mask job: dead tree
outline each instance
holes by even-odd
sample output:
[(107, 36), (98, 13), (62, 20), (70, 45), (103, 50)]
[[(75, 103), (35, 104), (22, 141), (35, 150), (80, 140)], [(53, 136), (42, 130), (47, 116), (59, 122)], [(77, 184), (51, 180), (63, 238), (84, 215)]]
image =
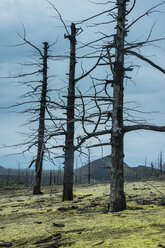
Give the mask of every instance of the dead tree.
[[(154, 67), (164, 73), (165, 73), (165, 70), (157, 65), (151, 61), (131, 50), (131, 48), (127, 48), (125, 44), (125, 38), (127, 34), (130, 25), (126, 25), (126, 16), (128, 13), (126, 5), (129, 1), (123, 0), (117, 0), (118, 13), (117, 14), (117, 31), (115, 37), (114, 43), (115, 47), (115, 61), (113, 69), (113, 85), (114, 95), (112, 122), (112, 131), (111, 135), (112, 157), (111, 184), (111, 188), (110, 207), (109, 211), (113, 212), (116, 211), (120, 211), (126, 209), (126, 202), (124, 190), (123, 162), (124, 154), (123, 146), (123, 142), (124, 134), (127, 132), (141, 129), (157, 131), (165, 131), (165, 126), (160, 127), (151, 125), (139, 125), (125, 126), (123, 123), (123, 104), (124, 90), (123, 83), (125, 75), (127, 68), (124, 68), (125, 55), (130, 54), (134, 55), (143, 60), (147, 62)], [(140, 48), (140, 43), (136, 45)]]
[(112, 160), (111, 175), (111, 188), (110, 207), (110, 211), (117, 211), (126, 209), (126, 201), (124, 191), (124, 186), (123, 163), (124, 154), (123, 147), (123, 131), (122, 133), (123, 125), (123, 109), (124, 85), (123, 87), (124, 79), (124, 52), (123, 54), (125, 35), (126, 35), (125, 30), (126, 0), (120, 0), (116, 2), (118, 6), (117, 23), (117, 31), (115, 37), (115, 62), (113, 72), (113, 105), (112, 120), (111, 143), (112, 150), (111, 155)]
[(43, 74), (42, 89), (40, 105), (39, 122), (38, 137), (38, 141), (37, 156), (35, 164), (35, 178), (34, 183), (33, 194), (40, 194), (41, 192), (40, 188), (41, 186), (41, 182), (42, 168), (44, 152), (44, 142), (45, 124), (45, 119), (46, 103), (47, 85), (47, 67), (48, 49), (48, 43), (46, 42), (44, 42), (44, 46), (43, 65)]
[(42, 88), (40, 105), (39, 122), (38, 135), (37, 154), (36, 160), (35, 163), (35, 177), (34, 181), (33, 194), (41, 194), (41, 181), (43, 162), (44, 153), (44, 149), (45, 143), (44, 145), (45, 127), (45, 119), (46, 105), (47, 87), (47, 70), (48, 66), (47, 65), (48, 53), (48, 49), (49, 47), (47, 42), (44, 42), (44, 54), (42, 60), (43, 58), (43, 73)]
[(162, 174), (163, 170), (163, 165), (162, 156), (162, 152), (161, 150), (160, 155), (159, 164), (160, 174)]
[(90, 150), (88, 147), (88, 184), (92, 183), (91, 182), (91, 161), (90, 154)]
[(155, 174), (154, 173), (154, 165), (152, 161), (151, 163), (151, 175)]
[[(67, 102), (64, 107), (66, 111), (66, 119), (64, 119), (63, 128), (64, 126), (65, 143), (61, 147), (64, 151), (64, 173), (63, 190), (63, 194), (62, 201), (69, 200), (73, 200), (73, 183), (74, 155), (75, 151), (81, 146), (75, 146), (75, 123), (82, 121), (82, 118), (75, 114), (75, 107), (80, 108), (75, 102), (76, 99), (79, 98), (76, 94), (76, 84), (82, 79), (86, 77), (96, 68), (99, 63), (101, 59), (101, 55), (97, 57), (97, 62), (90, 70), (86, 71), (83, 70), (82, 75), (76, 78), (75, 77), (75, 67), (77, 62), (76, 53), (76, 45), (77, 41), (76, 39), (78, 35), (82, 32), (82, 29), (76, 27), (75, 22), (70, 25), (71, 30), (70, 33), (60, 13), (57, 9), (54, 4), (47, 0), (56, 12), (60, 20), (63, 25), (66, 32), (65, 38), (69, 39), (70, 45), (69, 68), (69, 77), (68, 90), (66, 98), (67, 98)], [(78, 58), (84, 59), (86, 56), (82, 56)], [(83, 122), (87, 122), (87, 119), (83, 119)]]
[(52, 181), (53, 175), (52, 174), (52, 170), (50, 170), (49, 177), (49, 186), (52, 186)]
[(20, 180), (21, 182), (20, 177), (20, 163), (18, 163), (18, 167), (17, 180), (17, 185), (20, 185)]
[[(31, 72), (26, 72), (15, 76), (5, 77), (18, 80), (23, 78), (25, 80), (18, 83), (24, 86), (25, 85), (28, 89), (24, 95), (20, 96), (19, 101), (15, 104), (5, 108), (9, 109), (10, 108), (18, 109), (17, 113), (27, 115), (31, 117), (24, 123), (30, 128), (30, 133), (27, 132), (27, 137), (25, 141), (21, 143), (15, 145), (11, 145), (11, 147), (21, 147), (22, 151), (18, 154), (26, 154), (34, 148), (36, 149), (36, 153), (33, 158), (29, 165), (29, 169), (35, 163), (35, 170), (33, 190), (33, 194), (41, 194), (41, 183), (42, 173), (43, 161), (46, 157), (50, 161), (52, 161), (51, 155), (51, 151), (49, 151), (47, 144), (48, 138), (51, 134), (51, 124), (55, 122), (56, 118), (52, 119), (53, 114), (51, 110), (55, 111), (56, 102), (53, 102), (47, 92), (51, 92), (54, 90), (48, 87), (48, 63), (49, 53), (48, 55), (49, 47), (48, 42), (43, 43), (44, 47), (43, 50), (39, 48), (30, 42), (26, 37), (26, 32), (23, 26), (24, 35), (19, 35), (23, 41), (22, 45), (29, 45), (35, 52), (33, 56), (35, 62), (29, 62), (22, 65), (29, 67), (36, 66), (38, 70)], [(59, 127), (57, 127), (56, 135), (61, 135), (61, 131)], [(38, 76), (41, 76), (41, 80), (39, 80)], [(26, 82), (25, 78), (28, 78)], [(36, 126), (38, 127), (36, 131)], [(35, 123), (35, 126), (32, 125)], [(22, 110), (18, 110), (21, 108)], [(34, 155), (34, 149), (33, 152)]]
[[(130, 55), (135, 56), (141, 60), (146, 62), (154, 68), (158, 70), (163, 73), (165, 73), (165, 69), (155, 63), (149, 59), (135, 51), (134, 50), (148, 44), (161, 40), (162, 39), (152, 40), (150, 38), (152, 30), (150, 32), (149, 36), (145, 41), (132, 43), (126, 42), (126, 37), (128, 34), (130, 28), (139, 20), (143, 17), (152, 13), (158, 7), (165, 3), (164, 2), (153, 7), (136, 19), (129, 24), (127, 22), (128, 16), (130, 12), (135, 8), (136, 0), (135, 0), (129, 10), (127, 10), (127, 5), (131, 1), (127, 0), (115, 0), (116, 7), (112, 8), (113, 12), (109, 12), (112, 17), (116, 23), (114, 38), (113, 40), (109, 40), (108, 45), (103, 47), (108, 51), (105, 57), (105, 65), (109, 64), (112, 75), (112, 79), (104, 81), (107, 83), (111, 85), (113, 89), (112, 106), (111, 116), (112, 120), (112, 125), (110, 129), (106, 131), (111, 134), (111, 157), (112, 161), (111, 174), (110, 205), (109, 212), (121, 211), (126, 209), (126, 199), (124, 191), (124, 174), (123, 170), (124, 148), (124, 135), (128, 132), (142, 129), (163, 132), (165, 132), (165, 126), (160, 126), (152, 125), (144, 123), (144, 124), (138, 123), (134, 125), (125, 125), (124, 112), (124, 82), (125, 78), (129, 79), (126, 74), (128, 71), (132, 71), (134, 69), (131, 67), (125, 68), (125, 58)], [(94, 129), (94, 133), (88, 133), (86, 137), (81, 137), (80, 145), (87, 139), (100, 135), (105, 134), (105, 129), (96, 133)], [(85, 20), (80, 23), (85, 22), (103, 14), (103, 11), (99, 14)], [(107, 40), (107, 35), (102, 33), (103, 35), (102, 39)], [(89, 44), (94, 44), (99, 40), (87, 43)], [(109, 4), (112, 2), (108, 2), (105, 4)], [(114, 9), (118, 11), (114, 13)], [(102, 25), (97, 23), (94, 25)], [(97, 147), (97, 144), (92, 146)]]
[[(69, 76), (69, 82), (68, 89), (67, 102), (66, 113), (67, 117), (66, 124), (65, 147), (64, 149), (65, 151), (64, 172), (63, 193), (63, 201), (68, 200), (72, 200), (73, 198), (73, 179), (74, 157), (74, 153), (77, 148), (74, 144), (75, 134), (75, 121), (79, 120), (80, 122), (81, 120), (82, 122), (82, 118), (76, 118), (75, 113), (75, 99), (80, 97), (75, 95), (76, 89), (76, 83), (82, 79), (86, 77), (96, 68), (99, 63), (101, 56), (98, 59), (95, 65), (88, 71), (83, 73), (80, 77), (76, 78), (75, 77), (76, 56), (76, 36), (79, 35), (79, 30), (81, 33), (81, 29), (76, 27), (74, 23), (72, 23), (71, 26), (71, 34), (65, 35), (65, 38), (68, 38), (70, 42), (70, 55)], [(83, 121), (88, 121), (87, 119)]]
[(71, 26), (71, 35), (65, 36), (65, 37), (69, 39), (70, 43), (70, 57), (69, 78), (68, 94), (67, 99), (67, 127), (66, 131), (65, 150), (64, 173), (63, 192), (63, 201), (68, 200), (72, 200), (73, 198), (73, 175), (74, 155), (74, 121), (75, 101), (75, 75), (76, 55), (76, 36), (77, 30), (74, 23), (72, 23)]

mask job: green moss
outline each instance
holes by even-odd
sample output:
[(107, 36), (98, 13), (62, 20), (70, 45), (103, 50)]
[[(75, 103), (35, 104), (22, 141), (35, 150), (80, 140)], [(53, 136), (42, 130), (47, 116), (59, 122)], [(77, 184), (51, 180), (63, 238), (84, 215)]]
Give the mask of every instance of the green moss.
[[(86, 248), (90, 247), (135, 248), (157, 247), (160, 244), (165, 245), (165, 236), (164, 232), (165, 226), (165, 207), (153, 204), (143, 205), (137, 204), (136, 199), (145, 199), (153, 200), (162, 196), (156, 189), (158, 187), (165, 196), (165, 187), (163, 187), (163, 182), (151, 182), (155, 187), (150, 187), (144, 182), (138, 182), (134, 183), (126, 183), (125, 188), (128, 200), (127, 210), (116, 213), (107, 213), (109, 198), (109, 184), (105, 184), (93, 185), (89, 187), (86, 185), (74, 187), (74, 200), (71, 202), (61, 202), (62, 190), (61, 186), (53, 188), (45, 187), (43, 189), (44, 195), (38, 196), (33, 196), (30, 189), (8, 190), (0, 190), (0, 242), (12, 242), (14, 247), (23, 247), (27, 248), (34, 247), (44, 247), (57, 242), (61, 244), (61, 247)], [(52, 223), (61, 223), (65, 225), (64, 227), (56, 227)], [(67, 211), (59, 211), (63, 207)], [(40, 244), (36, 241), (43, 241)]]

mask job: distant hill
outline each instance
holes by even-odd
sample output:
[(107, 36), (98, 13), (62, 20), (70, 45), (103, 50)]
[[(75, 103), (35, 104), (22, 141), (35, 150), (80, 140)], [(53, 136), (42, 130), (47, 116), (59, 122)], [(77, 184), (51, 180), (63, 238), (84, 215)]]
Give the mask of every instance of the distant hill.
[(6, 175), (8, 170), (9, 169), (7, 169), (2, 166), (0, 166), (0, 175), (4, 175), (5, 174)]
[(3, 170), (7, 170), (2, 166), (0, 164), (0, 171)]
[[(90, 164), (91, 181), (96, 182), (102, 182), (109, 181), (110, 179), (110, 173), (111, 161), (111, 157), (109, 156), (105, 156), (105, 157), (92, 161)], [(131, 167), (124, 163), (124, 174), (125, 180), (142, 179), (146, 177), (148, 177), (152, 175), (152, 169), (149, 167), (141, 166), (135, 167)], [(78, 173), (78, 177), (79, 179), (81, 174), (81, 179), (82, 183), (87, 183), (88, 173), (88, 166), (87, 164), (78, 169), (77, 175)], [(160, 172), (156, 169), (154, 169), (153, 173), (154, 175), (159, 173)]]
[(132, 171), (134, 171), (134, 172), (142, 177), (142, 176), (145, 177), (145, 176), (158, 175), (160, 171), (158, 169), (154, 168), (153, 168), (153, 172), (151, 167), (143, 166), (145, 165), (140, 165), (136, 167), (131, 167)]
[[(95, 160), (90, 163), (91, 181), (92, 182), (107, 182), (111, 179), (110, 178), (111, 156), (106, 156), (105, 157)], [(7, 169), (2, 166), (0, 166), (0, 179), (3, 179), (7, 181), (12, 181), (18, 184), (19, 183), (24, 183), (28, 185), (33, 185), (34, 170), (30, 170), (26, 169), (22, 170), (12, 169)], [(131, 167), (124, 163), (124, 176), (125, 180), (128, 180), (143, 179), (150, 176), (159, 174), (159, 170), (157, 169), (152, 170), (150, 167), (146, 167), (142, 165), (141, 165), (137, 167)], [(61, 184), (63, 175), (63, 174), (62, 170), (61, 172), (56, 170), (56, 171), (51, 172), (47, 170), (48, 171), (43, 171), (42, 176), (42, 184), (47, 185), (50, 183), (50, 174), (52, 183)], [(78, 169), (77, 172), (74, 169), (74, 175), (75, 183), (87, 183), (88, 181), (88, 166), (87, 164)]]

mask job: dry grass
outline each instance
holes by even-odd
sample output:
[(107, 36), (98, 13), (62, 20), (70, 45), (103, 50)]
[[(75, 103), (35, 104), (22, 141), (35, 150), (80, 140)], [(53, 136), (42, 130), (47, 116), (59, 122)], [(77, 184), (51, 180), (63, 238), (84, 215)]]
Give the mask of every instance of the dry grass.
[[(101, 184), (89, 186), (85, 185), (75, 187), (74, 192), (75, 192), (74, 201), (70, 202), (61, 202), (62, 189), (59, 185), (52, 188), (48, 187), (43, 188), (44, 194), (39, 196), (33, 196), (31, 189), (0, 189), (0, 243), (7, 242), (11, 242), (13, 248), (20, 247), (30, 248), (35, 247), (64, 247), (87, 248), (95, 247), (130, 248), (165, 247), (165, 206), (156, 205), (165, 193), (165, 183), (156, 181), (148, 183), (144, 182), (126, 183), (125, 188), (127, 196), (127, 210), (116, 213), (107, 213), (109, 198), (109, 184)], [(62, 228), (53, 224), (65, 224)], [(155, 200), (152, 202), (144, 202), (143, 200)], [(140, 203), (146, 203), (146, 205), (138, 204)], [(57, 209), (62, 208), (63, 212)], [(135, 201), (139, 199), (139, 203)]]

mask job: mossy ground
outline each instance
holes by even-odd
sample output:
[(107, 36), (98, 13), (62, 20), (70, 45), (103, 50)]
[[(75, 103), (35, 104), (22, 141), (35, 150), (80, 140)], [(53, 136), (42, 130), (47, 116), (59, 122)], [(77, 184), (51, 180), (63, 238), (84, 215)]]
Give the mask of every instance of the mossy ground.
[[(165, 196), (165, 186), (164, 182), (153, 181), (148, 183), (144, 182), (125, 183), (125, 188), (127, 199), (127, 210), (115, 213), (107, 213), (109, 198), (109, 184), (101, 184), (89, 186), (87, 185), (75, 186), (74, 191), (74, 200), (71, 202), (61, 202), (62, 194), (62, 186), (46, 187), (43, 188), (43, 195), (35, 196), (32, 195), (32, 189), (0, 189), (0, 243), (7, 242), (11, 242), (13, 247), (23, 247), (27, 248), (38, 247), (62, 247), (89, 248), (93, 247), (132, 248), (146, 248), (165, 247), (165, 206), (157, 205), (162, 197), (161, 191)], [(153, 202), (146, 202), (146, 205), (138, 204), (143, 202), (143, 200), (152, 200)], [(65, 224), (62, 228), (53, 224)], [(138, 198), (140, 203), (136, 202)]]

